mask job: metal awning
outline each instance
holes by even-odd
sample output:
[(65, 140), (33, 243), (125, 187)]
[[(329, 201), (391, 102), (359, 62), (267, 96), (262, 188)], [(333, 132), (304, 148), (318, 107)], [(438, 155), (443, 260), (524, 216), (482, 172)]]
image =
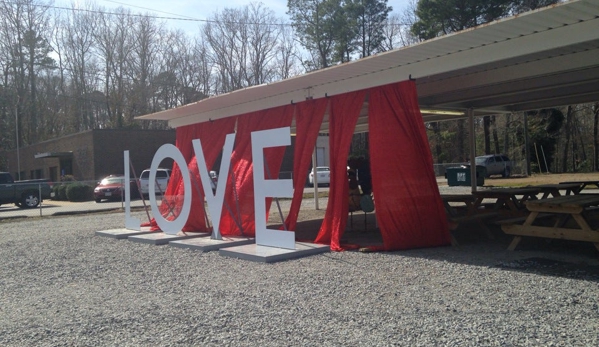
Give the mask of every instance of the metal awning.
[[(502, 113), (579, 103), (599, 101), (599, 0), (574, 0), (552, 6), (395, 50), (277, 82), (246, 88), (176, 108), (135, 118), (143, 120), (167, 120), (171, 126), (177, 127), (279, 106), (311, 98), (321, 98), (415, 78), (424, 121), (452, 119), (463, 115), (466, 109), (474, 109), (476, 115)], [(367, 126), (367, 120), (359, 119), (357, 131)], [(366, 102), (361, 113), (366, 115), (367, 107)], [(325, 117), (322, 132), (328, 128)], [(455, 111), (444, 113), (438, 111)]]
[(71, 151), (67, 152), (50, 152), (38, 153), (34, 155), (35, 160), (36, 159), (51, 158), (71, 158), (73, 157), (73, 153), (74, 152)]

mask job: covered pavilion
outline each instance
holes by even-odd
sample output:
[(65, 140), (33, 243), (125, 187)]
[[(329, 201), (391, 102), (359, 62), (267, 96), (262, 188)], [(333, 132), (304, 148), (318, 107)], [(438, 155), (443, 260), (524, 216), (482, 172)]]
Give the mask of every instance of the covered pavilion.
[[(236, 219), (233, 212), (221, 220), (221, 233), (251, 232), (253, 213), (251, 187), (251, 152), (248, 140), (252, 131), (287, 126), (294, 128), (302, 148), (296, 149), (294, 178), (309, 170), (309, 159), (317, 133), (330, 133), (332, 182), (326, 214), (316, 242), (330, 243), (332, 250), (345, 249), (339, 242), (347, 220), (347, 193), (345, 167), (350, 138), (354, 132), (370, 131), (371, 137), (371, 162), (378, 223), (383, 237), (385, 250), (448, 245), (450, 238), (432, 167), (432, 162), (423, 126), (424, 122), (468, 118), (473, 134), (475, 116), (513, 112), (599, 100), (599, 0), (572, 0), (403, 48), (273, 83), (242, 89), (169, 110), (142, 116), (136, 119), (166, 120), (177, 129), (177, 145), (191, 164), (195, 158), (190, 150), (192, 138), (199, 138), (214, 148), (205, 148), (207, 165), (211, 166), (222, 148), (225, 134), (237, 131), (237, 137), (228, 178), (226, 198), (230, 206), (239, 205)], [(272, 177), (276, 177), (282, 154), (274, 150), (266, 156)], [(287, 221), (290, 231), (297, 216), (293, 203)], [(470, 158), (474, 157), (474, 138), (470, 137)], [(167, 192), (176, 193), (177, 183), (170, 185)], [(198, 225), (189, 224), (190, 229), (202, 228), (200, 221)]]

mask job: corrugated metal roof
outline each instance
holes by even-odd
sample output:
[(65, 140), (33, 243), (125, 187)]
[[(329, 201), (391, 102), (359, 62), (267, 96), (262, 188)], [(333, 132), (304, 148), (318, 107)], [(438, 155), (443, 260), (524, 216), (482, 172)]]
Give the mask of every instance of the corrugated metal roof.
[[(506, 112), (599, 100), (597, 84), (599, 80), (599, 50), (599, 0), (574, 0), (438, 38), (414, 45), (277, 82), (248, 88), (216, 96), (174, 109), (136, 118), (166, 120), (176, 127), (283, 105), (309, 97), (320, 98), (405, 80), (410, 76), (416, 79), (421, 108), (462, 110), (473, 107), (480, 113)], [(425, 115), (425, 120), (435, 120), (437, 116)]]

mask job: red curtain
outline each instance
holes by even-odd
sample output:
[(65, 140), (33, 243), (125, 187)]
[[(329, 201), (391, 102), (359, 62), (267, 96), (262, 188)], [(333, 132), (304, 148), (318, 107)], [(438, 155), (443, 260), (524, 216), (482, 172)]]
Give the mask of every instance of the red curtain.
[[(187, 126), (176, 128), (176, 146), (182, 154), (188, 164), (194, 154), (191, 142), (192, 139), (196, 138), (196, 130), (200, 124), (196, 124)], [(172, 173), (168, 185), (164, 194), (165, 197), (172, 197), (177, 195), (177, 190), (182, 189), (178, 186), (182, 185), (182, 178), (180, 169), (176, 163), (173, 164)], [(167, 203), (162, 203), (159, 209), (164, 216), (168, 210)]]
[(323, 222), (315, 241), (317, 243), (330, 244), (331, 250), (339, 251), (344, 249), (339, 242), (345, 230), (349, 209), (348, 201), (349, 193), (347, 170), (347, 158), (356, 123), (364, 102), (366, 91), (356, 91), (332, 97), (330, 103), (329, 121), (330, 171), (330, 185), (328, 203)]
[(376, 208), (376, 216), (384, 241), (384, 250), (393, 250), (450, 245), (450, 236), (444, 209), (435, 178), (431, 153), (417, 99), (416, 87), (414, 81), (406, 81), (400, 83), (373, 88), (370, 93), (369, 106), (369, 138), (373, 191)]
[[(211, 169), (222, 150), (225, 140), (227, 134), (234, 133), (237, 117), (229, 117), (210, 122), (206, 122), (198, 124), (195, 130), (195, 137), (192, 139), (201, 139), (207, 169)], [(199, 174), (197, 163), (197, 159), (195, 153), (188, 166), (192, 182), (192, 209), (188, 220), (182, 231), (209, 231), (205, 223), (206, 218), (204, 206), (204, 193)], [(182, 181), (179, 185), (178, 195), (183, 193)]]
[[(180, 127), (176, 129), (176, 147), (180, 150), (188, 164), (186, 169), (190, 170), (191, 182), (192, 206), (190, 215), (183, 229), (188, 232), (204, 232), (209, 231), (206, 224), (206, 217), (204, 207), (204, 192), (200, 180), (195, 153), (193, 152), (192, 139), (201, 139), (207, 167), (211, 169), (222, 150), (226, 135), (234, 132), (237, 117), (229, 117), (222, 119)], [(179, 211), (183, 202), (182, 196), (185, 191), (180, 169), (176, 163), (174, 163), (171, 177), (159, 209), (162, 215), (169, 220), (176, 218), (169, 211)], [(152, 230), (159, 230), (153, 218), (148, 225), (152, 225)]]
[[(293, 118), (293, 105), (288, 105), (250, 113), (239, 116), (235, 145), (231, 160), (231, 173), (227, 179), (227, 190), (225, 194), (225, 204), (220, 224), (221, 235), (241, 235), (253, 237), (255, 233), (255, 223), (253, 181), (253, 171), (251, 151), (251, 132), (290, 126)], [(266, 166), (265, 173), (270, 172), (271, 178), (278, 178), (279, 173), (285, 150), (285, 147), (277, 147), (264, 149), (264, 155)], [(256, 216), (261, 219), (266, 216)]]
[(306, 175), (310, 168), (312, 155), (328, 102), (327, 98), (313, 100), (307, 100), (296, 105), (295, 113), (296, 131), (294, 154), (294, 166), (293, 170), (294, 186), (294, 193), (289, 212), (285, 222), (288, 230), (295, 231), (304, 189)]

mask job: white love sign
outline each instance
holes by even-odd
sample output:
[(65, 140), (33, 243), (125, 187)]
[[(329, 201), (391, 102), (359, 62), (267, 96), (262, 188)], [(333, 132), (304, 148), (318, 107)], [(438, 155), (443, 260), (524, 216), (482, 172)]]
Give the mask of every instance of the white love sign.
[[(254, 193), (256, 236), (256, 243), (260, 245), (291, 249), (295, 249), (295, 232), (270, 229), (266, 228), (266, 199), (272, 197), (293, 197), (293, 184), (291, 179), (279, 180), (265, 177), (264, 148), (290, 145), (290, 127), (281, 128), (252, 132), (251, 139), (254, 174)], [(156, 176), (156, 172), (163, 159), (172, 158), (181, 170), (184, 187), (183, 203), (178, 216), (173, 220), (168, 220), (161, 214), (156, 201), (154, 184), (149, 184), (149, 194), (151, 209), (158, 227), (167, 234), (177, 234), (184, 226), (188, 220), (191, 209), (191, 195), (192, 184), (187, 164), (181, 152), (173, 144), (165, 144), (158, 149), (152, 161), (149, 180), (154, 183)], [(211, 182), (200, 139), (192, 140), (193, 149), (196, 156), (200, 179), (205, 194), (213, 230), (212, 238), (221, 239), (220, 228), (220, 221), (223, 209), (226, 184), (231, 162), (231, 157), (235, 138), (235, 134), (228, 134), (225, 141), (219, 177), (225, 177), (224, 183), (218, 184), (215, 192), (212, 191)], [(139, 230), (140, 220), (131, 217), (130, 210), (130, 195), (126, 190), (125, 201), (125, 225), (127, 229)], [(125, 167), (125, 180), (129, 183), (129, 151), (124, 151)], [(129, 189), (126, 183), (125, 190)]]

